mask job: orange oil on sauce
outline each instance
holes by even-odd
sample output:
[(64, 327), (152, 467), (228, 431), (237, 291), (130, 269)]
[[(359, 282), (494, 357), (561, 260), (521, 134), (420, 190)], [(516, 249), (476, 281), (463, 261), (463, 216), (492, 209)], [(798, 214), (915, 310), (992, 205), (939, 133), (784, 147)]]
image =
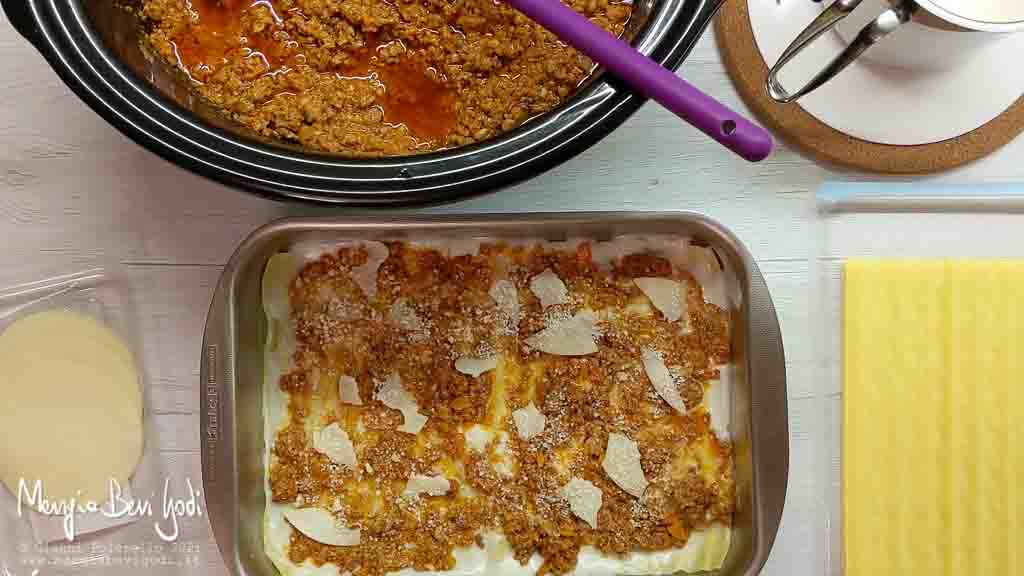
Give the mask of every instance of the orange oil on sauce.
[[(289, 39), (281, 28), (281, 16), (271, 0), (189, 0), (190, 8), (198, 15), (198, 21), (182, 35), (173, 40), (179, 66), (196, 81), (197, 71), (214, 71), (234, 57), (262, 59), (266, 74), (285, 73), (303, 62), (302, 47)], [(353, 61), (338, 72), (342, 77), (372, 77), (383, 85), (384, 91), (376, 103), (384, 110), (384, 121), (390, 124), (406, 126), (415, 138), (422, 141), (445, 139), (455, 126), (455, 93), (438, 79), (439, 75), (414, 55), (408, 55), (395, 64), (384, 64), (377, 55), (380, 44), (375, 37), (369, 36), (366, 47), (357, 53)], [(256, 6), (266, 6), (276, 22), (260, 33), (247, 35), (242, 29), (242, 15)]]
[(343, 68), (340, 73), (343, 77), (374, 77), (384, 86), (384, 95), (378, 98), (378, 103), (384, 111), (384, 122), (395, 125), (405, 125), (415, 138), (422, 140), (443, 140), (455, 126), (455, 93), (438, 79), (439, 73), (433, 71), (420, 59), (414, 56), (407, 56), (395, 64), (380, 63), (377, 52), (381, 46), (376, 39), (370, 37), (365, 49), (359, 52), (351, 63)]
[[(280, 27), (282, 19), (271, 0), (189, 0), (189, 8), (198, 15), (198, 21), (182, 35), (173, 39), (179, 66), (191, 75), (200, 70), (212, 71), (225, 64), (236, 53), (243, 58), (256, 58), (262, 61), (267, 73), (276, 73), (295, 66), (302, 57), (297, 43), (288, 40), (287, 35)], [(242, 17), (245, 12), (257, 6), (264, 6), (270, 10), (274, 23), (258, 34), (246, 34), (242, 28)]]

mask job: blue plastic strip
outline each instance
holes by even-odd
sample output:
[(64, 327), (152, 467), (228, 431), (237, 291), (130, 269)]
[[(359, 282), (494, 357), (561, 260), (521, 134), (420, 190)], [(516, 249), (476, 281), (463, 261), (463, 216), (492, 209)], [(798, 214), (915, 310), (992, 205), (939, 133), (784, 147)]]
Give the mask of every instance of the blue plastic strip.
[(817, 194), (819, 206), (825, 211), (862, 210), (882, 211), (889, 209), (901, 211), (934, 209), (943, 210), (1019, 211), (1024, 209), (1024, 183), (959, 184), (913, 183), (831, 182), (827, 182), (820, 187)]

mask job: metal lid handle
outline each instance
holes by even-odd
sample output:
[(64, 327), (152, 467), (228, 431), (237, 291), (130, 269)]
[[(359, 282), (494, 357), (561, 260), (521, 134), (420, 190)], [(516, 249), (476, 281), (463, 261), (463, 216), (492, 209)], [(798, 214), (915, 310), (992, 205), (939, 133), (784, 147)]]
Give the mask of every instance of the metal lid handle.
[(804, 87), (792, 94), (786, 91), (778, 81), (778, 73), (808, 45), (843, 20), (860, 4), (862, 0), (836, 0), (811, 23), (787, 48), (769, 72), (766, 84), (768, 95), (778, 103), (792, 103), (821, 86), (836, 76), (869, 48), (910, 20), (917, 6), (911, 1), (900, 2), (884, 12), (864, 28), (851, 43)]

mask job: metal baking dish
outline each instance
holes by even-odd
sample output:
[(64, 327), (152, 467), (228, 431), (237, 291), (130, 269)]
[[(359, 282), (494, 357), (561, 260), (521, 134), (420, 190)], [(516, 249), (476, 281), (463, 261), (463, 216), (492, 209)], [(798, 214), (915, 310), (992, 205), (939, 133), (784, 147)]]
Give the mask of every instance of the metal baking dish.
[(351, 239), (401, 239), (466, 237), (563, 239), (580, 237), (604, 240), (629, 234), (686, 236), (709, 245), (737, 278), (743, 302), (733, 318), (736, 379), (733, 388), (733, 436), (735, 443), (737, 504), (732, 545), (720, 575), (755, 575), (762, 569), (774, 541), (783, 510), (788, 476), (788, 427), (784, 353), (777, 317), (762, 274), (743, 245), (719, 224), (697, 214), (587, 213), (572, 215), (494, 215), (433, 218), (389, 217), (287, 219), (262, 227), (244, 241), (228, 263), (214, 295), (205, 330), (201, 367), (201, 412), (203, 480), (209, 517), (221, 554), (232, 573), (239, 576), (272, 576), (278, 572), (263, 552), (263, 519), (265, 504), (262, 390), (266, 323), (261, 300), (261, 279), (267, 259), (299, 242)]

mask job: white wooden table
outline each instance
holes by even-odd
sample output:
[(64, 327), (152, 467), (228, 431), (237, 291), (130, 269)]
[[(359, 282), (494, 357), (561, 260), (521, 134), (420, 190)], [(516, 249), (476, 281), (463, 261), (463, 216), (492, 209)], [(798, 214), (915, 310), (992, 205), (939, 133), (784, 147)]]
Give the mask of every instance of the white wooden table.
[[(154, 391), (159, 446), (165, 470), (177, 484), (187, 477), (201, 483), (198, 423), (198, 373), (200, 342), (208, 303), (222, 267), (239, 241), (251, 230), (272, 219), (292, 213), (323, 213), (308, 207), (296, 208), (253, 197), (192, 175), (156, 157), (115, 131), (76, 98), (6, 20), (0, 20), (0, 235), (5, 243), (0, 260), (0, 285), (30, 280), (42, 271), (89, 264), (99, 259), (114, 259), (128, 265), (142, 316), (145, 362)], [(786, 514), (766, 574), (814, 576), (830, 572), (821, 545), (822, 522), (814, 489), (813, 412), (823, 391), (815, 383), (811, 281), (817, 260), (814, 191), (826, 178), (858, 178), (854, 175), (835, 175), (783, 147), (761, 164), (748, 164), (727, 153), (655, 105), (648, 105), (608, 138), (575, 159), (528, 182), (487, 196), (429, 211), (500, 212), (595, 210), (691, 210), (706, 213), (730, 227), (751, 249), (767, 277), (782, 322), (789, 372), (792, 460)], [(695, 85), (740, 107), (709, 32), (679, 71)], [(1024, 181), (1024, 140), (1018, 140), (992, 157), (939, 179), (946, 181)], [(195, 545), (193, 557), (205, 574), (226, 574), (204, 517), (183, 521), (181, 539)]]

